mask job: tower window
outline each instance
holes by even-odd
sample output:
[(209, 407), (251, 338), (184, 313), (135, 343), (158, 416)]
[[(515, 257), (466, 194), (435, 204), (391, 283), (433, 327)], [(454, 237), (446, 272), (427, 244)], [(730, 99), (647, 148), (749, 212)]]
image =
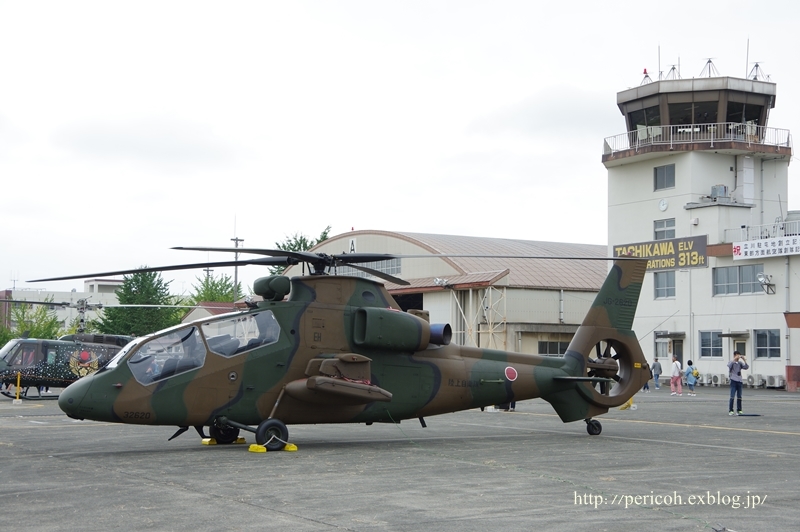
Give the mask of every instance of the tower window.
[(654, 272), (655, 298), (658, 299), (675, 297), (675, 271), (667, 271), (663, 272)]
[(654, 220), (654, 240), (663, 240), (675, 238), (675, 218), (670, 219), (658, 220)]
[(674, 163), (669, 165), (654, 167), (654, 191), (675, 187), (675, 167)]

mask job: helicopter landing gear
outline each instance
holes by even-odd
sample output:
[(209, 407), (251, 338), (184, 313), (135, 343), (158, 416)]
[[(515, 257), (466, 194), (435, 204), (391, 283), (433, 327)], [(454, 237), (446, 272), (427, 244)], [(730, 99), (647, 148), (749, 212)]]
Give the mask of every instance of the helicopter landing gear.
[(600, 434), (602, 430), (602, 426), (600, 422), (596, 420), (590, 419), (586, 419), (585, 421), (587, 425), (587, 431), (589, 435), (595, 436)]
[(210, 437), (214, 439), (219, 444), (232, 444), (237, 440), (240, 431), (238, 428), (228, 425), (219, 426), (214, 424), (209, 427)]
[(265, 445), (268, 451), (278, 451), (283, 450), (288, 439), (288, 429), (284, 423), (279, 420), (274, 418), (270, 418), (262, 421), (258, 426), (256, 432), (256, 442), (260, 445)]

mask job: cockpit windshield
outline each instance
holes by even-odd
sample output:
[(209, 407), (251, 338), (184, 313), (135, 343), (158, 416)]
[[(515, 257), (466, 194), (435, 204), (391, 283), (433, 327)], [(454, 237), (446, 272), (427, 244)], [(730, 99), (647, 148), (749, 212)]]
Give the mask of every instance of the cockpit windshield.
[(108, 366), (113, 367), (118, 364), (127, 353), (134, 351), (126, 361), (138, 383), (146, 385), (201, 367), (205, 363), (207, 349), (217, 355), (230, 358), (279, 341), (280, 327), (273, 313), (269, 309), (261, 312), (223, 316), (206, 322), (199, 326), (183, 326), (169, 331), (163, 335), (140, 339), (128, 345)]
[(0, 350), (0, 360), (7, 360), (11, 353), (15, 351), (14, 348), (19, 344), (20, 340), (18, 339), (14, 339), (7, 342)]
[(201, 367), (205, 361), (206, 349), (201, 339), (199, 330), (196, 326), (191, 326), (172, 331), (168, 334), (151, 338), (140, 345), (138, 350), (128, 359), (127, 363), (137, 381), (145, 385)]
[(262, 312), (213, 321), (205, 323), (201, 326), (203, 334), (207, 340), (210, 350), (225, 357), (230, 357), (279, 341), (280, 327), (271, 310)]

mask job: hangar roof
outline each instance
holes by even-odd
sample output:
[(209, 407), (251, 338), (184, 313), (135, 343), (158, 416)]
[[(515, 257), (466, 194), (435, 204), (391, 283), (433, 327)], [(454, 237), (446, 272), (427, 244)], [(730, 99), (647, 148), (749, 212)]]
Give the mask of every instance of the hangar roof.
[[(364, 230), (345, 233), (332, 237), (315, 247), (314, 251), (333, 253), (341, 252), (343, 241), (358, 239), (358, 252), (395, 253), (399, 255), (412, 253), (486, 255), (491, 258), (463, 257), (440, 258), (456, 271), (446, 277), (449, 285), (494, 284), (503, 279), (506, 286), (533, 288), (597, 291), (601, 287), (609, 268), (608, 261), (592, 260), (568, 260), (567, 257), (607, 257), (607, 245), (597, 245), (535, 241), (482, 237)], [(401, 273), (400, 277), (411, 282), (411, 288), (416, 291), (433, 286), (434, 275), (411, 279)], [(562, 260), (494, 258), (503, 255), (545, 256), (566, 257)], [(387, 288), (395, 289), (401, 287), (387, 284)], [(379, 244), (374, 237), (379, 237)]]

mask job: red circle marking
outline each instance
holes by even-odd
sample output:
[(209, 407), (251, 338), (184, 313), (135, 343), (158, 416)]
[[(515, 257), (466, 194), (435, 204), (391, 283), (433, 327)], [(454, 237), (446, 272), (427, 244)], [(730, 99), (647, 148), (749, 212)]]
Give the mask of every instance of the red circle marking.
[(91, 356), (87, 351), (82, 351), (80, 354), (80, 359), (82, 362), (86, 362), (90, 360)]
[(510, 381), (514, 381), (516, 380), (518, 376), (518, 372), (514, 368), (509, 366), (505, 368), (505, 374), (506, 378)]

